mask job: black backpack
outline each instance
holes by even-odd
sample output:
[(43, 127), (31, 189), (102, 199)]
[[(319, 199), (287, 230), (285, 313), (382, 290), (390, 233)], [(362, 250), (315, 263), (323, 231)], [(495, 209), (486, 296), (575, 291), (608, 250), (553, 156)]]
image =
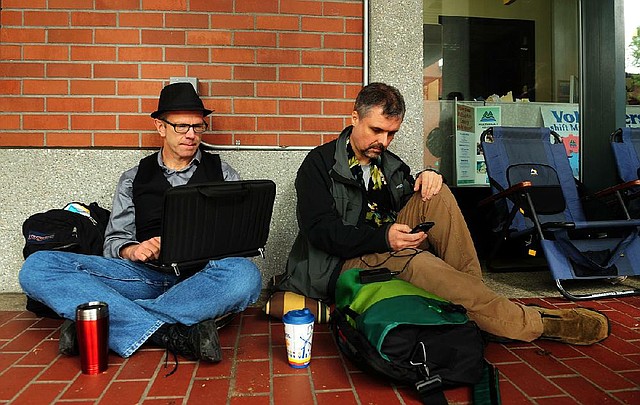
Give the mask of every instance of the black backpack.
[[(110, 216), (110, 210), (100, 207), (95, 201), (87, 205), (75, 202), (69, 204), (63, 209), (53, 209), (32, 215), (23, 222), (22, 229), (25, 242), (22, 255), (25, 259), (36, 251), (45, 250), (58, 250), (91, 255), (102, 255), (105, 230)], [(55, 318), (60, 318), (57, 314), (42, 303), (27, 297), (26, 309), (40, 316)]]
[(447, 404), (443, 390), (463, 385), (473, 386), (474, 404), (500, 404), (497, 370), (484, 359), (484, 338), (476, 324), (468, 319), (464, 308), (444, 300), (399, 279), (362, 284), (359, 279), (359, 269), (352, 269), (340, 274), (336, 289), (336, 305), (331, 317), (332, 330), (340, 351), (357, 366), (364, 371), (401, 385), (412, 386), (425, 404)]

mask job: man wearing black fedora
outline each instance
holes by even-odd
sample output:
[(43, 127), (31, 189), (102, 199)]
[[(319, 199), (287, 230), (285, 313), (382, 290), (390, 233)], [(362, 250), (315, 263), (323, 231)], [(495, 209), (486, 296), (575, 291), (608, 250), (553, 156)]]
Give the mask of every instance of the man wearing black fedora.
[[(109, 348), (124, 358), (130, 356), (145, 342), (149, 341), (190, 359), (199, 359), (209, 362), (220, 362), (221, 354), (215, 319), (227, 314), (241, 311), (257, 300), (262, 285), (260, 270), (247, 258), (228, 258), (209, 262), (204, 268), (187, 278), (154, 270), (150, 263), (159, 258), (160, 244), (160, 218), (163, 193), (170, 187), (219, 180), (232, 181), (240, 179), (238, 173), (216, 155), (205, 152), (200, 148), (201, 138), (208, 126), (206, 118), (212, 111), (206, 108), (191, 83), (173, 83), (162, 89), (156, 111), (151, 114), (156, 129), (163, 142), (161, 150), (142, 159), (139, 164), (123, 173), (116, 188), (110, 219), (105, 234), (104, 257), (53, 251), (38, 251), (27, 258), (19, 274), (21, 286), (28, 296), (43, 303), (68, 320), (74, 319), (77, 305), (91, 301), (108, 302), (110, 319)], [(72, 321), (66, 321), (61, 330), (60, 351), (65, 354), (77, 353), (77, 345)]]

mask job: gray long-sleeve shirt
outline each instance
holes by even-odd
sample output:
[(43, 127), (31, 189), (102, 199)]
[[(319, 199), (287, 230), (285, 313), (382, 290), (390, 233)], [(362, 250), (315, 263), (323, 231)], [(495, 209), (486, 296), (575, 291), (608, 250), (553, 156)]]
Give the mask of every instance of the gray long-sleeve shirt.
[[(109, 257), (120, 258), (119, 252), (123, 246), (141, 242), (136, 240), (135, 209), (133, 202), (133, 182), (138, 170), (138, 165), (122, 173), (114, 195), (110, 219), (106, 229), (103, 250), (104, 256)], [(199, 149), (192, 161), (184, 169), (176, 170), (166, 167), (162, 159), (162, 152), (158, 153), (158, 163), (168, 181), (173, 187), (186, 184), (194, 173), (201, 159), (202, 153)], [(239, 173), (222, 160), (221, 165), (224, 181), (240, 181)]]

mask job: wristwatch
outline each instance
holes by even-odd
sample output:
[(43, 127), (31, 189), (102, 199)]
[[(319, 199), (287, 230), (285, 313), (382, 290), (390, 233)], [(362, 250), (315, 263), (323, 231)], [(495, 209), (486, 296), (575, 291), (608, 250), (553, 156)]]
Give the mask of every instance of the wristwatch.
[(419, 172), (416, 173), (414, 177), (415, 177), (416, 180), (420, 175), (421, 174), (426, 171), (430, 171), (442, 176), (442, 174), (436, 169), (432, 167), (428, 167), (426, 168), (425, 168)]

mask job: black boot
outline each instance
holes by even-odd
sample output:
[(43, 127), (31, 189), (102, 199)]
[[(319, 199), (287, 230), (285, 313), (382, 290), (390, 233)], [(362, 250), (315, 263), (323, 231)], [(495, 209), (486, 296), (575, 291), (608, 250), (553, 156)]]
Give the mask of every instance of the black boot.
[(77, 334), (75, 326), (75, 322), (68, 319), (66, 319), (63, 323), (60, 328), (59, 345), (59, 353), (64, 355), (71, 356), (78, 355), (79, 351), (77, 339)]
[(150, 340), (155, 343), (165, 348), (172, 353), (180, 355), (190, 360), (201, 360), (214, 363), (220, 362), (222, 358), (222, 354), (215, 320), (207, 320), (194, 325), (188, 326), (181, 324), (165, 324), (160, 328), (151, 336)]

